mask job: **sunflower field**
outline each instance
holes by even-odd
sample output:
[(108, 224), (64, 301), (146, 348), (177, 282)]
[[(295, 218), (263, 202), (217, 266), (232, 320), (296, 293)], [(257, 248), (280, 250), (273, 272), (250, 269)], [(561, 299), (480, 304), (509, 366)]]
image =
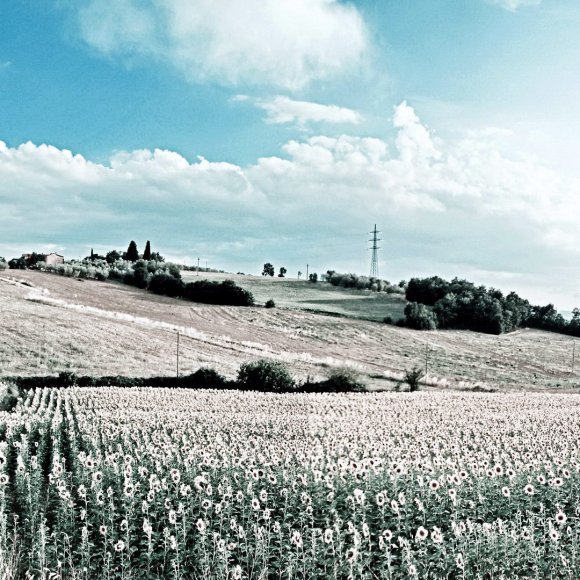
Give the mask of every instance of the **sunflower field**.
[(514, 578), (576, 577), (580, 572), (580, 395), (435, 393), (286, 394), (114, 387), (38, 389), (25, 393), (11, 411), (0, 411), (0, 578), (81, 578), (85, 579), (216, 578)]

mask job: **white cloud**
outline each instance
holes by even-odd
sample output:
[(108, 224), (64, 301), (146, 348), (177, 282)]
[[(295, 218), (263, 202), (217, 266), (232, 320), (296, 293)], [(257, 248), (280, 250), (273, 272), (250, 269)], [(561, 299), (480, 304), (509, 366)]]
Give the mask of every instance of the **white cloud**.
[(311, 102), (294, 100), (284, 96), (278, 96), (273, 99), (268, 101), (257, 101), (255, 105), (267, 112), (266, 122), (277, 124), (284, 124), (293, 123), (303, 128), (312, 123), (349, 124), (358, 124), (362, 118), (360, 114), (352, 109), (341, 107), (334, 105), (327, 105)]
[(497, 139), (508, 135), (496, 129), (472, 132), (453, 142), (436, 139), (407, 103), (397, 106), (393, 120), (397, 133), (393, 141), (344, 135), (338, 137), (318, 136), (286, 142), (280, 155), (262, 158), (245, 167), (202, 159), (192, 162), (175, 152), (165, 150), (118, 152), (105, 164), (98, 164), (63, 149), (29, 143), (13, 148), (0, 142), (0, 212), (3, 217), (3, 238), (14, 245), (32, 240), (67, 247), (105, 245), (140, 236), (149, 240), (156, 236), (168, 253), (189, 255), (199, 249), (215, 263), (228, 263), (236, 270), (281, 257), (289, 268), (294, 260), (325, 261), (327, 267), (355, 269), (343, 256), (351, 244), (364, 244), (364, 233), (376, 222), (384, 233), (389, 268), (382, 275), (395, 278), (418, 274), (465, 275), (469, 271), (511, 273), (525, 286), (514, 288), (525, 293), (526, 279), (538, 288), (543, 278), (564, 295), (575, 296), (580, 269), (576, 254), (580, 241), (577, 218), (580, 213), (580, 183), (521, 155), (509, 157), (497, 148)]
[(509, 11), (513, 12), (517, 11), (520, 7), (533, 6), (539, 5), (542, 0), (488, 0), (494, 4), (499, 6)]
[(105, 55), (122, 55), (131, 59), (143, 57), (171, 63), (193, 82), (208, 80), (229, 85), (247, 84), (271, 85), (294, 89), (302, 87), (314, 80), (327, 79), (359, 65), (367, 47), (367, 34), (362, 17), (354, 6), (337, 0), (243, 0), (150, 0), (146, 3), (135, 0), (83, 0), (69, 4), (76, 11), (81, 35), (88, 44)]

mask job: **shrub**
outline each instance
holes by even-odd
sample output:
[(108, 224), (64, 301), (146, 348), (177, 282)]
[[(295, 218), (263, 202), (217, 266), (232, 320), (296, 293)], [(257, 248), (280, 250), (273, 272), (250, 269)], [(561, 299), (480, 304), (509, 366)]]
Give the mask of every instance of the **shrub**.
[(275, 303), (273, 299), (269, 299), (265, 304), (265, 308), (275, 308)]
[(295, 390), (296, 386), (285, 365), (280, 362), (264, 359), (253, 362), (243, 363), (238, 372), (237, 382), (239, 387), (244, 390), (254, 390), (266, 392), (286, 392)]
[(391, 325), (393, 324), (393, 320), (391, 316), (387, 316), (383, 318), (383, 323), (386, 324)]
[(341, 367), (335, 369), (330, 373), (329, 377), (325, 383), (326, 390), (334, 392), (362, 392), (366, 390), (365, 386), (359, 379), (358, 373), (351, 368), (347, 367)]
[(424, 305), (413, 302), (406, 305), (404, 312), (406, 319), (406, 326), (418, 330), (435, 330), (437, 327), (436, 319), (432, 311)]
[(229, 386), (226, 378), (214, 369), (205, 367), (202, 367), (192, 374), (185, 378), (187, 385), (191, 388), (206, 388), (221, 389), (226, 388)]
[(173, 297), (182, 296), (184, 293), (185, 286), (182, 280), (163, 272), (153, 274), (149, 282), (148, 289), (154, 293)]
[(74, 372), (68, 371), (64, 371), (59, 373), (58, 379), (60, 386), (64, 387), (68, 387), (73, 386), (77, 383), (77, 376)]
[(16, 405), (18, 401), (19, 393), (18, 389), (16, 386), (2, 382), (0, 382), (0, 411), (11, 411)]
[(410, 392), (414, 392), (419, 390), (420, 382), (424, 377), (425, 373), (420, 367), (416, 367), (411, 370), (406, 370), (404, 378), (404, 382), (409, 385)]
[(203, 280), (186, 284), (183, 293), (183, 297), (188, 300), (209, 304), (213, 304), (237, 306), (253, 306), (255, 303), (252, 293), (238, 286), (231, 280), (226, 280), (222, 282), (215, 282)]

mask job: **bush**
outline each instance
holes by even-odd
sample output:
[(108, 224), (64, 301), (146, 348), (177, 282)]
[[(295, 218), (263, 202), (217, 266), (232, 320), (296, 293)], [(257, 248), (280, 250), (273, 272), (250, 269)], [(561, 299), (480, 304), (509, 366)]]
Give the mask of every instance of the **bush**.
[(275, 308), (275, 303), (273, 299), (269, 299), (265, 304), (265, 308)]
[(231, 280), (226, 280), (222, 282), (215, 282), (204, 280), (193, 282), (185, 285), (182, 296), (191, 301), (212, 304), (238, 306), (253, 306), (255, 303), (252, 293), (238, 286)]
[(359, 379), (358, 373), (351, 368), (347, 367), (342, 367), (333, 370), (325, 383), (326, 390), (333, 392), (364, 392), (366, 389), (364, 384)]
[(228, 388), (228, 381), (222, 375), (212, 368), (202, 367), (192, 374), (184, 378), (187, 384), (185, 386), (192, 388), (196, 388), (219, 389)]
[(296, 390), (296, 385), (284, 364), (280, 362), (264, 359), (254, 362), (243, 363), (238, 372), (237, 383), (239, 388), (246, 390), (253, 390), (265, 392), (286, 392)]
[(383, 323), (386, 324), (391, 325), (393, 324), (393, 320), (391, 316), (387, 316), (383, 318)]
[(16, 386), (2, 382), (0, 382), (0, 411), (11, 411), (16, 405), (18, 401), (19, 393), (18, 389)]
[(406, 305), (404, 312), (406, 319), (406, 326), (413, 329), (420, 330), (435, 330), (437, 327), (436, 319), (432, 311), (424, 305), (413, 302)]
[(58, 378), (60, 386), (64, 387), (68, 387), (73, 386), (77, 383), (77, 375), (73, 372), (68, 371), (60, 372)]
[(416, 367), (411, 370), (406, 370), (404, 378), (404, 382), (409, 385), (410, 392), (414, 392), (419, 390), (420, 382), (424, 377), (425, 373), (420, 367)]
[(182, 296), (186, 287), (181, 279), (176, 278), (164, 272), (160, 273), (157, 273), (152, 276), (149, 282), (148, 289), (157, 294), (173, 297)]

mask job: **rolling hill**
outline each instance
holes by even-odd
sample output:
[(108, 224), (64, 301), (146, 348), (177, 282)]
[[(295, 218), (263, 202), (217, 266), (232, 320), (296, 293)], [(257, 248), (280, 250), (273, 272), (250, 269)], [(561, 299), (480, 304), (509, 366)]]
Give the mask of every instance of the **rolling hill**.
[[(406, 370), (416, 365), (428, 365), (428, 384), (436, 388), (566, 389), (580, 386), (580, 372), (571, 373), (573, 338), (534, 330), (521, 330), (511, 334), (494, 336), (465, 331), (443, 331), (421, 332), (372, 322), (404, 308), (402, 297), (372, 295), (334, 288), (324, 283), (313, 284), (291, 280), (233, 276), (239, 284), (251, 290), (259, 303), (272, 297), (279, 307), (270, 310), (262, 307), (243, 308), (203, 305), (158, 296), (123, 284), (66, 278), (33, 271), (8, 271), (0, 274), (0, 376), (54, 374), (68, 369), (79, 374), (148, 376), (176, 373), (177, 331), (180, 335), (180, 372), (189, 374), (202, 366), (210, 366), (232, 378), (242, 362), (266, 357), (286, 362), (293, 374), (299, 378), (323, 379), (330, 369), (343, 365), (353, 366), (371, 388), (393, 388)], [(212, 279), (219, 279), (225, 275), (211, 275)]]

